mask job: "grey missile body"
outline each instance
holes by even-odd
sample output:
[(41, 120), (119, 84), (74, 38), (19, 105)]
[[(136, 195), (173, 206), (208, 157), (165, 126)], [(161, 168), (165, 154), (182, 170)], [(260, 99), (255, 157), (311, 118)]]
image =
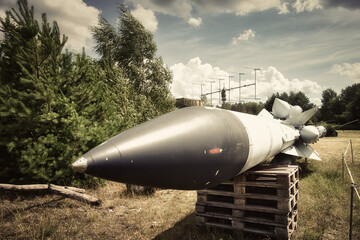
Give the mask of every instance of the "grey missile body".
[(87, 167), (79, 171), (102, 178), (115, 181), (139, 185), (154, 186), (164, 188), (189, 189), (200, 189), (218, 184), (237, 174), (245, 164), (248, 154), (249, 141), (244, 127), (230, 112), (214, 111), (199, 107), (200, 108), (187, 108), (175, 111), (144, 123), (114, 137), (83, 155), (79, 162), (86, 162)]
[[(302, 155), (289, 150), (296, 142), (298, 146), (301, 140), (299, 128), (282, 123), (282, 120), (276, 119), (269, 113), (262, 113), (257, 116), (224, 110), (202, 107), (191, 107), (174, 111), (139, 125), (120, 134), (99, 145), (82, 156), (72, 165), (75, 170), (98, 177), (114, 181), (131, 184), (163, 188), (195, 190), (200, 189), (210, 188), (223, 182), (281, 152), (292, 155)], [(312, 151), (305, 156), (311, 158)]]

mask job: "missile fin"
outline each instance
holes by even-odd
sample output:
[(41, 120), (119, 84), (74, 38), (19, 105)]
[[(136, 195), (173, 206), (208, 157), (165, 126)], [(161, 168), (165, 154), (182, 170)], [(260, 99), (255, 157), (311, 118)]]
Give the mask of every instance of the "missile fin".
[(274, 119), (274, 116), (268, 111), (264, 108), (265, 109), (262, 109), (258, 115), (258, 116), (271, 119)]
[(282, 122), (284, 124), (290, 125), (296, 127), (302, 126), (303, 125), (317, 112), (318, 108), (317, 107), (313, 107), (315, 108), (310, 109), (295, 116), (287, 119)]
[(285, 101), (281, 100), (282, 99), (275, 98), (272, 108), (272, 112), (275, 117), (278, 118), (288, 118), (289, 114), (289, 112), (291, 105)]
[(321, 161), (320, 157), (319, 157), (317, 152), (312, 149), (309, 145), (305, 145), (304, 143), (298, 143), (294, 145), (287, 148), (282, 151), (282, 153), (294, 156), (307, 158)]

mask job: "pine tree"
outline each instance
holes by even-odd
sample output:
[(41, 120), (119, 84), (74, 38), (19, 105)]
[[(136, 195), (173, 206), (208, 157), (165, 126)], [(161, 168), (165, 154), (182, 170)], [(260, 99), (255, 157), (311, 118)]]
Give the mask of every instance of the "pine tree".
[(94, 41), (95, 39), (97, 43), (94, 49), (101, 56), (100, 63), (102, 63), (103, 67), (107, 66), (111, 66), (115, 64), (115, 56), (114, 56), (117, 51), (113, 49), (116, 48), (121, 45), (120, 44), (120, 39), (118, 34), (117, 33), (115, 28), (101, 15), (99, 15), (99, 19), (98, 26), (94, 27), (91, 27), (92, 33), (93, 31), (93, 35)]
[[(0, 30), (4, 33), (4, 39), (1, 43), (1, 54), (0, 58), (1, 74), (0, 78), (1, 86), (0, 93), (1, 131), (1, 141), (0, 143), (2, 156), (1, 164), (8, 163), (5, 168), (14, 176), (19, 176), (19, 158), (29, 142), (40, 137), (41, 133), (36, 128), (41, 122), (43, 113), (50, 110), (51, 94), (48, 87), (51, 83), (45, 78), (49, 73), (44, 71), (44, 67), (52, 62), (54, 54), (61, 51), (66, 41), (65, 35), (61, 40), (56, 22), (51, 29), (46, 20), (46, 16), (43, 14), (43, 24), (41, 29), (38, 23), (34, 18), (34, 7), (29, 8), (28, 4), (26, 0), (18, 0), (19, 11), (7, 11), (5, 19), (1, 19), (1, 26)], [(6, 176), (9, 174), (5, 174), (1, 176)]]
[(71, 168), (71, 164), (76, 158), (114, 134), (124, 123), (124, 114), (119, 114), (118, 107), (112, 101), (120, 101), (114, 90), (119, 88), (117, 83), (110, 86), (106, 81), (106, 75), (97, 62), (88, 57), (84, 53), (75, 55), (67, 51), (62, 53), (67, 38), (62, 35), (55, 21), (51, 28), (43, 13), (41, 26), (34, 18), (34, 7), (29, 8), (26, 0), (18, 1), (19, 11), (14, 10), (6, 12), (6, 18), (1, 20), (1, 30), (4, 34), (5, 38), (1, 45), (0, 69), (1, 71), (0, 82), (1, 141), (0, 145), (1, 181), (5, 182), (28, 183), (35, 182), (39, 183), (80, 184), (92, 185), (98, 183), (96, 179), (75, 173)]

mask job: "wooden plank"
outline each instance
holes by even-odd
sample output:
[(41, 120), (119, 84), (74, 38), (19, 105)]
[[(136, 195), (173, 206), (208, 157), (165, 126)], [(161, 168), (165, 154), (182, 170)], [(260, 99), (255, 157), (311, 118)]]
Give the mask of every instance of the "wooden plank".
[(263, 164), (261, 165), (256, 166), (253, 168), (248, 170), (247, 172), (252, 172), (269, 171), (273, 171), (290, 172), (295, 170), (299, 167), (295, 165), (281, 165)]
[(287, 210), (291, 211), (294, 206), (297, 202), (298, 196), (297, 194), (289, 198), (275, 197), (271, 196), (263, 197), (254, 195), (250, 195), (250, 196), (245, 194), (235, 198), (234, 204), (237, 206), (261, 206), (279, 209), (280, 210)]
[(275, 186), (277, 187), (270, 186), (270, 187), (266, 184), (259, 184), (239, 185), (234, 185), (234, 192), (236, 193), (235, 196), (237, 196), (236, 194), (242, 195), (245, 194), (250, 194), (250, 193), (254, 194), (258, 193), (259, 194), (266, 194), (270, 196), (281, 196), (286, 198), (287, 197), (288, 198), (298, 193), (298, 182), (294, 183), (296, 184), (293, 184), (289, 187), (281, 187)]
[(210, 189), (211, 190), (204, 190), (198, 191), (198, 195), (207, 195), (209, 194), (223, 196), (234, 196), (237, 194), (234, 192), (222, 191)]
[(239, 210), (235, 209), (237, 210), (233, 210), (233, 217), (236, 218), (248, 220), (255, 220), (260, 222), (269, 223), (277, 223), (282, 225), (286, 225), (290, 222), (293, 221), (295, 215), (297, 215), (297, 211), (295, 210), (286, 214), (282, 214), (268, 213), (254, 211), (244, 210)]
[(249, 232), (273, 237), (277, 237), (281, 239), (290, 239), (298, 223), (294, 221), (285, 226), (273, 225), (264, 224), (259, 222), (253, 221), (252, 222), (238, 221), (237, 219), (233, 219), (228, 221), (223, 221), (219, 219), (214, 218), (205, 216), (197, 216), (196, 222), (200, 224), (200, 226), (205, 226), (231, 230), (236, 231)]
[(242, 174), (235, 177), (234, 180), (235, 182), (240, 181), (247, 181), (243, 178), (258, 176), (265, 176), (278, 178), (281, 177), (286, 176), (290, 177), (295, 176), (294, 178), (298, 179), (298, 167), (296, 166), (293, 166), (289, 167), (283, 167), (279, 168), (273, 167), (275, 168), (269, 168), (253, 170), (249, 170)]
[(294, 220), (294, 216), (293, 218), (288, 218), (286, 222), (277, 222), (271, 221), (261, 218), (253, 218), (249, 217), (237, 218), (230, 215), (224, 215), (213, 213), (196, 213), (196, 217), (200, 217), (204, 218), (204, 222), (211, 220), (217, 219), (221, 219), (225, 220), (243, 222), (259, 224), (276, 227), (287, 228), (292, 228)]
[[(260, 206), (237, 206), (233, 204), (224, 203), (220, 202), (209, 202), (205, 204), (205, 208), (207, 206), (214, 207), (218, 207), (230, 209), (248, 210), (253, 211), (260, 211), (268, 213), (287, 214), (288, 212), (289, 211), (272, 208)], [(197, 205), (198, 205), (202, 203), (197, 203)]]
[(252, 175), (256, 174), (261, 175), (265, 175), (270, 174), (278, 176), (289, 176), (295, 174), (297, 170), (298, 172), (298, 167), (293, 167), (295, 168), (279, 169), (269, 169), (263, 170), (251, 171), (251, 170), (244, 173), (242, 174), (247, 175)]
[[(230, 198), (232, 203), (237, 204), (237, 199), (247, 199), (249, 198), (267, 200), (277, 200), (275, 201), (289, 200), (293, 198), (299, 198), (297, 197), (298, 193), (298, 189), (292, 194), (290, 195), (289, 191), (287, 191), (287, 195), (283, 194), (279, 194), (279, 192), (276, 192), (276, 195), (269, 195), (262, 193), (249, 193), (241, 194), (239, 193), (225, 194), (214, 192), (212, 192), (208, 194), (198, 194), (197, 197), (197, 201), (200, 202), (206, 203), (207, 202), (212, 202), (215, 196), (217, 196), (217, 202), (221, 201), (221, 197), (223, 197), (224, 198), (224, 202), (230, 202)], [(228, 201), (225, 200), (226, 198)]]
[(296, 180), (296, 181), (290, 184), (284, 183), (265, 182), (250, 182), (248, 181), (244, 182), (240, 182), (234, 183), (234, 187), (237, 186), (260, 186), (265, 187), (282, 188), (286, 188), (290, 187), (298, 182), (298, 180)]
[[(273, 191), (272, 195), (277, 196), (290, 196), (295, 194), (298, 190), (298, 179), (295, 183), (285, 187), (277, 184), (267, 184), (250, 182), (249, 184), (246, 183), (248, 182), (235, 184), (233, 188), (233, 191), (225, 191), (213, 189), (204, 190), (200, 190), (198, 191), (198, 195), (204, 195), (208, 194), (226, 196), (235, 196), (233, 197), (243, 194), (247, 194), (254, 193), (250, 191), (246, 191), (246, 188), (253, 187), (258, 187), (259, 190), (263, 189), (264, 190), (259, 192), (262, 193), (266, 194), (270, 194), (270, 191)], [(285, 195), (280, 194), (280, 192), (285, 193)]]
[(257, 209), (245, 209), (247, 210), (241, 209), (225, 208), (221, 207), (209, 206), (202, 206), (197, 205), (196, 210), (196, 215), (203, 214), (208, 214), (212, 216), (216, 216), (220, 218), (222, 216), (225, 218), (233, 218), (242, 219), (240, 218), (249, 219), (254, 219), (259, 221), (268, 222), (273, 222), (278, 223), (283, 225), (286, 224), (293, 219), (296, 214), (297, 216), (297, 209), (290, 212), (276, 212), (272, 211), (268, 212), (260, 211)]

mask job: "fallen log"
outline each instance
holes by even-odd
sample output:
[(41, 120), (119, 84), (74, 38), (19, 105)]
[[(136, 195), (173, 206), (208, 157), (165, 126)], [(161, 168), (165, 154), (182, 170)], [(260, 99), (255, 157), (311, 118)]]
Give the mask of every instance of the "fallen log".
[(4, 184), (0, 184), (0, 189), (11, 190), (26, 191), (31, 190), (29, 191), (42, 190), (47, 190), (48, 188), (48, 184), (38, 184), (22, 185)]
[(99, 205), (101, 202), (101, 200), (99, 199), (84, 193), (80, 193), (66, 188), (67, 187), (54, 185), (53, 184), (49, 184), (49, 189), (53, 192), (64, 196), (67, 197), (82, 201), (94, 205)]
[(92, 205), (99, 205), (101, 202), (101, 200), (95, 197), (85, 194), (85, 190), (80, 188), (65, 186), (60, 186), (52, 184), (38, 184), (22, 185), (4, 184), (0, 184), (0, 189), (8, 190), (23, 191), (36, 191), (40, 190), (43, 191), (47, 191), (67, 197), (81, 201), (83, 201)]
[(65, 190), (66, 189), (80, 193), (85, 193), (85, 189), (78, 188), (69, 186), (64, 186)]

